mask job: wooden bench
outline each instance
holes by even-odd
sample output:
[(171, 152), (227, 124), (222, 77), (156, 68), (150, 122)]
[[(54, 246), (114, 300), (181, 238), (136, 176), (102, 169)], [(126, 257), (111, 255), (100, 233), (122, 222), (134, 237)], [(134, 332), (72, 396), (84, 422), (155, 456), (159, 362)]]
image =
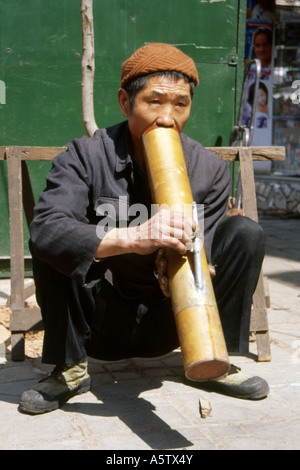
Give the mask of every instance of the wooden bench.
[[(10, 225), (10, 264), (11, 286), (10, 307), (11, 311), (10, 324), (12, 351), (12, 361), (24, 360), (24, 335), (26, 331), (41, 330), (43, 326), (39, 307), (26, 308), (26, 300), (34, 294), (34, 283), (26, 288), (24, 286), (24, 253), (23, 230), (23, 207), (28, 225), (29, 225), (33, 217), (34, 200), (26, 161), (50, 161), (58, 154), (67, 149), (63, 147), (34, 147), (9, 146), (0, 148), (0, 160), (6, 160), (7, 164)], [(222, 159), (230, 162), (239, 161), (241, 180), (244, 214), (257, 222), (258, 220), (253, 165), (253, 160), (284, 161), (285, 157), (285, 147), (208, 147)], [(271, 361), (271, 356), (267, 310), (263, 273), (261, 272), (258, 284), (253, 299), (253, 305), (251, 316), (250, 331), (255, 335), (257, 346), (257, 361)]]

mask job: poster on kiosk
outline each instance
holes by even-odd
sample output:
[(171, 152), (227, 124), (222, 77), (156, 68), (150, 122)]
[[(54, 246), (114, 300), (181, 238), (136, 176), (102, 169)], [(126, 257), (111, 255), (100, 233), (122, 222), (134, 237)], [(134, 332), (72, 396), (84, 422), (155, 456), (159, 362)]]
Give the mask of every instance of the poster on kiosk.
[[(272, 98), (273, 57), (274, 35), (275, 5), (275, 0), (247, 0), (246, 38), (245, 43), (245, 68), (248, 62), (254, 59), (259, 59), (261, 63), (261, 71), (259, 79), (257, 102), (253, 138), (251, 144), (253, 146), (268, 146), (272, 144)], [(254, 65), (249, 72), (246, 85), (247, 89), (243, 110), (243, 124), (247, 126), (250, 120), (252, 105), (254, 98), (255, 77), (256, 71)]]

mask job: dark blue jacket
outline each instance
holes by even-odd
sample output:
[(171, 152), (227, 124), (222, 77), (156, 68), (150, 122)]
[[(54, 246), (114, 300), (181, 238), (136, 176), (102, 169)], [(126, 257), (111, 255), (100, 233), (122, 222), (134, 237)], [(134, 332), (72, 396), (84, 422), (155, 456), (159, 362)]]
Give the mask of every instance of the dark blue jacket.
[[(70, 142), (67, 150), (54, 158), (52, 168), (47, 177), (47, 186), (40, 196), (35, 208), (35, 216), (30, 228), (32, 254), (60, 272), (84, 285), (102, 276), (104, 271), (109, 268), (121, 290), (130, 296), (135, 296), (135, 292), (145, 292), (152, 288), (157, 282), (153, 274), (155, 255), (146, 256), (130, 254), (111, 257), (99, 263), (94, 263), (94, 257), (100, 241), (96, 231), (97, 223), (107, 214), (102, 212), (103, 204), (109, 203), (115, 207), (117, 220), (120, 211), (127, 210), (133, 203), (141, 203), (150, 208), (151, 197), (147, 179), (132, 157), (130, 150), (130, 140), (127, 121), (106, 129), (98, 129), (91, 138), (85, 136)], [(227, 209), (230, 186), (230, 175), (228, 165), (217, 156), (203, 148), (200, 144), (181, 133), (181, 139), (194, 199), (199, 204), (204, 204), (204, 243), (208, 261), (210, 260), (211, 245), (215, 229), (224, 216)]]

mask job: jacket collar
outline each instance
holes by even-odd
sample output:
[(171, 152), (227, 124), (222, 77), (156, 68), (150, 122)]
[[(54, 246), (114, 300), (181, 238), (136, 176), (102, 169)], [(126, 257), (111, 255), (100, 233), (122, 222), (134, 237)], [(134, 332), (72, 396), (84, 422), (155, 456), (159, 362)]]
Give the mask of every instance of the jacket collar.
[(124, 171), (129, 164), (132, 165), (133, 159), (131, 148), (131, 140), (130, 133), (128, 127), (127, 121), (123, 123), (122, 122), (121, 126), (119, 138), (116, 142), (116, 166), (115, 168), (117, 173)]

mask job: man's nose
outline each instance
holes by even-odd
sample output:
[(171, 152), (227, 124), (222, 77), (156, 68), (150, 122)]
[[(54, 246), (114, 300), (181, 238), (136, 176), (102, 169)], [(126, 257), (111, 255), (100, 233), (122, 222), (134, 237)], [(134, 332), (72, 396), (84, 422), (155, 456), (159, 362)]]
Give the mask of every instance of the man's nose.
[(159, 127), (175, 127), (175, 121), (172, 114), (172, 110), (169, 108), (163, 110), (162, 111), (159, 115), (156, 120), (156, 125)]

